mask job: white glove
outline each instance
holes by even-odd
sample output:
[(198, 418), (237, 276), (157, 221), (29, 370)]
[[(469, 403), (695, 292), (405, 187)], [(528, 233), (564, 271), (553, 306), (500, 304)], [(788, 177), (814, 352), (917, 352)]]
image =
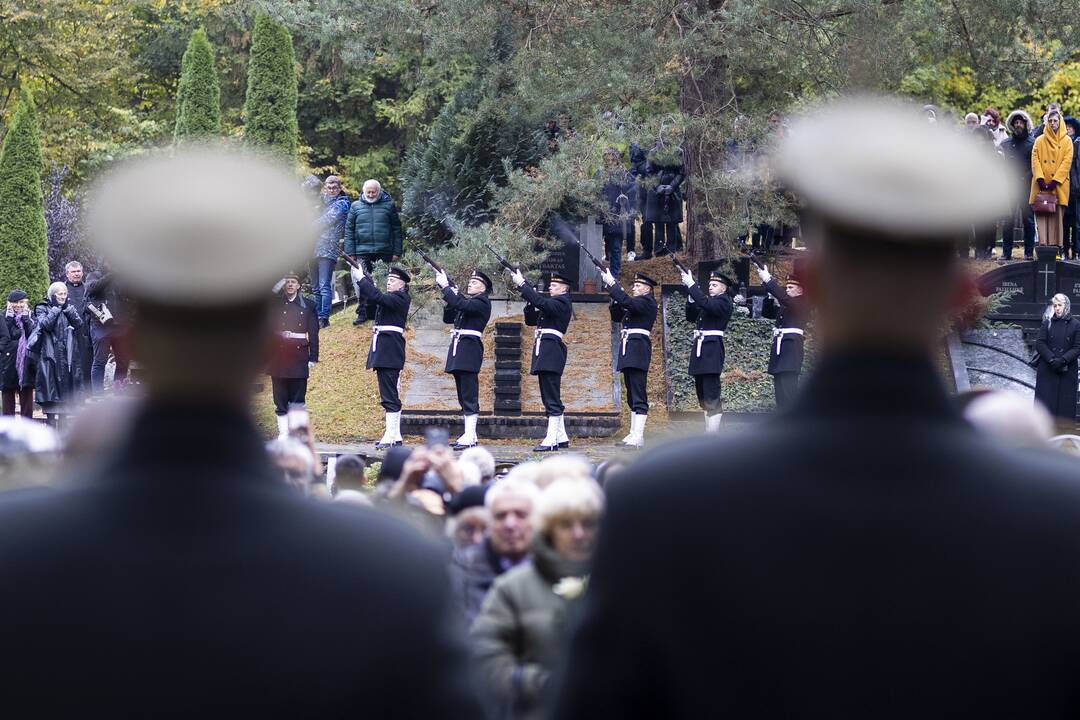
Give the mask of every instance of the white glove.
[(614, 286), (616, 282), (615, 278), (609, 270), (604, 270), (600, 276), (605, 286), (609, 287)]
[(443, 271), (437, 271), (435, 274), (435, 281), (439, 287), (445, 289), (449, 285), (449, 281), (446, 275)]
[(515, 270), (511, 272), (511, 279), (515, 286), (520, 287), (524, 285), (526, 281), (523, 275), (520, 270)]
[(316, 364), (314, 361), (309, 361), (308, 364), (309, 371), (313, 370)]
[(360, 282), (365, 276), (362, 265), (358, 267), (353, 267), (349, 270), (352, 277), (355, 282)]
[(271, 292), (276, 294), (282, 290), (287, 279), (282, 278), (273, 285), (271, 289)]
[(696, 283), (693, 275), (689, 271), (680, 273), (682, 281), (685, 286), (690, 287)]
[(772, 277), (766, 265), (762, 267), (757, 269), (757, 273), (762, 283), (766, 283), (770, 281)]

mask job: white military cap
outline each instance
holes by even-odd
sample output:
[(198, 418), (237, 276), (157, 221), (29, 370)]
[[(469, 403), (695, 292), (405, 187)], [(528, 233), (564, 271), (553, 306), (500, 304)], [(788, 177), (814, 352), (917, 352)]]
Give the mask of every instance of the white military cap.
[(878, 230), (895, 238), (948, 238), (975, 225), (992, 223), (1005, 216), (1020, 198), (1011, 163), (1005, 163), (989, 144), (941, 125), (929, 123), (919, 108), (893, 99), (863, 97), (832, 102), (796, 122), (774, 156), (773, 167), (779, 180), (803, 199), (810, 210), (831, 221), (869, 231)]
[(209, 145), (189, 147), (143, 156), (121, 163), (95, 183), (88, 201), (88, 232), (124, 289), (137, 298), (177, 306), (217, 306), (253, 300), (269, 293), (272, 285), (289, 267), (306, 262), (315, 240), (314, 209), (291, 170), (268, 156), (248, 150)]

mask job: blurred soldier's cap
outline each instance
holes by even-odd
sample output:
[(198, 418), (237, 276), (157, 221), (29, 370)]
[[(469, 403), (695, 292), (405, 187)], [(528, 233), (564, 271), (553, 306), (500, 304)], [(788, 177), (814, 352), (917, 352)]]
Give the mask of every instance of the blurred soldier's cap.
[(250, 301), (265, 295), (285, 269), (305, 263), (314, 239), (313, 209), (291, 170), (268, 156), (248, 150), (209, 145), (170, 150), (122, 162), (95, 182), (88, 202), (88, 229), (92, 241), (109, 262), (117, 278), (132, 296), (164, 305), (187, 306), (222, 306)]
[(975, 225), (992, 223), (1006, 215), (1017, 200), (1017, 183), (1008, 181), (1011, 170), (997, 155), (971, 139), (939, 124), (929, 124), (917, 107), (887, 98), (858, 98), (839, 101), (823, 106), (795, 123), (774, 158), (773, 167), (779, 180), (803, 199), (809, 211), (838, 224), (866, 231), (877, 231), (897, 239), (949, 239)]

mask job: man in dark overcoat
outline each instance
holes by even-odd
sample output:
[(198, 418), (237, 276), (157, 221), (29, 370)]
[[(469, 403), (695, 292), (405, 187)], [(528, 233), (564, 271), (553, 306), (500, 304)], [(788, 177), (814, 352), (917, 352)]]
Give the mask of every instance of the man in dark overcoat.
[(464, 431), (453, 446), (454, 450), (463, 450), (478, 444), (477, 423), (479, 416), (479, 373), (483, 363), (484, 350), (483, 333), (491, 315), (491, 304), (488, 296), (492, 288), (491, 279), (477, 268), (471, 275), (464, 293), (450, 283), (448, 276), (442, 271), (436, 272), (436, 281), (441, 289), (445, 303), (444, 322), (453, 325), (444, 371), (454, 377), (459, 405), (463, 413)]
[[(998, 218), (1015, 198), (984, 153), (946, 128), (925, 124), (915, 108), (848, 99), (802, 121), (774, 158), (776, 172), (806, 203), (803, 232), (813, 252), (805, 284), (816, 307), (821, 358), (792, 408), (747, 432), (679, 441), (651, 451), (609, 484), (606, 514), (584, 600), (583, 616), (552, 716), (564, 720), (611, 718), (759, 718), (1076, 717), (1080, 712), (1077, 604), (1080, 600), (1080, 472), (1074, 459), (1050, 450), (1010, 449), (966, 423), (951, 404), (940, 373), (940, 333), (964, 285), (956, 244), (971, 225)], [(964, 168), (964, 186), (935, 178), (941, 167)], [(901, 177), (884, 194), (878, 182)]]
[(280, 437), (288, 434), (288, 412), (290, 404), (305, 404), (309, 374), (319, 359), (319, 333), (320, 325), (316, 303), (313, 298), (303, 296), (300, 290), (300, 274), (290, 271), (278, 283), (282, 286), (275, 292), (274, 311), (274, 348), (267, 372), (271, 378), (273, 399)]
[(273, 307), (268, 289), (284, 269), (304, 262), (313, 242), (310, 206), (292, 173), (262, 156), (234, 150), (183, 148), (119, 163), (99, 182), (88, 201), (88, 233), (139, 307), (132, 327), (137, 357), (145, 375), (129, 419), (114, 426), (115, 445), (51, 491), (0, 497), (0, 586), (0, 614), (7, 713), (54, 717), (109, 717), (265, 717), (478, 718), (482, 712), (472, 694), (463, 639), (453, 617), (445, 554), (399, 521), (369, 509), (314, 502), (297, 494), (269, 463), (264, 442), (250, 415), (250, 387), (264, 366)]
[(619, 353), (615, 371), (622, 373), (626, 394), (626, 402), (631, 411), (631, 430), (619, 444), (640, 449), (644, 445), (644, 433), (648, 411), (647, 380), (652, 356), (651, 332), (657, 316), (657, 303), (653, 295), (657, 282), (643, 273), (635, 273), (630, 295), (621, 288), (611, 271), (607, 270), (600, 275), (612, 299), (612, 320), (621, 323)]
[(405, 363), (405, 331), (411, 299), (408, 292), (409, 274), (403, 269), (392, 266), (388, 272), (385, 292), (379, 291), (361, 264), (351, 270), (362, 302), (370, 302), (376, 307), (371, 343), (367, 356), (366, 367), (376, 372), (381, 402), (385, 415), (385, 427), (384, 434), (376, 446), (378, 450), (402, 444), (400, 425), (402, 404), (400, 398), (400, 375)]
[(696, 395), (704, 413), (706, 432), (718, 432), (722, 419), (721, 378), (725, 361), (725, 351), (724, 336), (735, 305), (727, 289), (734, 284), (726, 275), (714, 270), (710, 273), (708, 295), (702, 292), (691, 272), (681, 273), (681, 278), (688, 291), (685, 319), (696, 324), (690, 350), (688, 373), (694, 378)]
[(773, 376), (775, 401), (777, 409), (784, 409), (790, 406), (795, 397), (804, 358), (804, 342), (806, 325), (809, 319), (809, 306), (803, 293), (803, 288), (797, 264), (783, 286), (772, 276), (767, 267), (763, 265), (757, 272), (765, 287), (780, 305), (774, 327), (767, 372)]
[(84, 323), (74, 332), (72, 371), (74, 386), (77, 393), (89, 393), (91, 389), (92, 348), (91, 333), (91, 320), (86, 312), (87, 292), (85, 281), (84, 269), (81, 263), (73, 260), (65, 264), (65, 284), (68, 289), (68, 303), (74, 306)]
[(565, 429), (564, 406), (561, 400), (561, 379), (567, 359), (567, 349), (564, 338), (573, 315), (573, 307), (569, 292), (571, 283), (566, 277), (557, 273), (552, 273), (549, 281), (549, 294), (544, 296), (527, 283), (520, 269), (510, 272), (512, 282), (517, 286), (526, 302), (526, 323), (536, 327), (530, 374), (537, 376), (541, 396), (547, 417), (547, 428), (545, 436), (539, 445), (534, 448), (534, 452), (549, 452), (569, 447), (569, 438)]
[(679, 225), (683, 220), (683, 215), (681, 186), (685, 178), (685, 170), (681, 148), (666, 146), (659, 142), (648, 154), (643, 185), (644, 202), (642, 209), (641, 240), (643, 248), (641, 259), (647, 259), (648, 253), (646, 248), (655, 246), (655, 255), (660, 256), (681, 250), (682, 243)]

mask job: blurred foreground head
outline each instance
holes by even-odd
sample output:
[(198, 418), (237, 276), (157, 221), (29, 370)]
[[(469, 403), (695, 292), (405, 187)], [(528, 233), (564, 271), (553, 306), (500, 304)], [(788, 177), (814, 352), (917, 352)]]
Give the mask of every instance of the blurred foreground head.
[(219, 146), (201, 146), (144, 156), (119, 164), (96, 182), (88, 201), (89, 236), (137, 304), (132, 333), (135, 355), (146, 370), (146, 387), (151, 398), (246, 402), (251, 380), (260, 367), (266, 350), (269, 289), (287, 267), (305, 261), (312, 238), (311, 208), (290, 169), (261, 154)]
[(971, 137), (928, 122), (919, 109), (893, 100), (860, 98), (833, 102), (796, 123), (780, 147), (773, 165), (779, 179), (806, 203), (802, 227), (812, 254), (803, 286), (818, 312), (817, 333), (826, 352), (849, 347), (928, 352), (939, 339), (951, 308), (963, 300), (966, 283), (957, 256), (958, 243), (969, 236), (972, 228), (986, 226), (1009, 214), (1016, 201), (1016, 184), (1007, 175), (1012, 169)]

